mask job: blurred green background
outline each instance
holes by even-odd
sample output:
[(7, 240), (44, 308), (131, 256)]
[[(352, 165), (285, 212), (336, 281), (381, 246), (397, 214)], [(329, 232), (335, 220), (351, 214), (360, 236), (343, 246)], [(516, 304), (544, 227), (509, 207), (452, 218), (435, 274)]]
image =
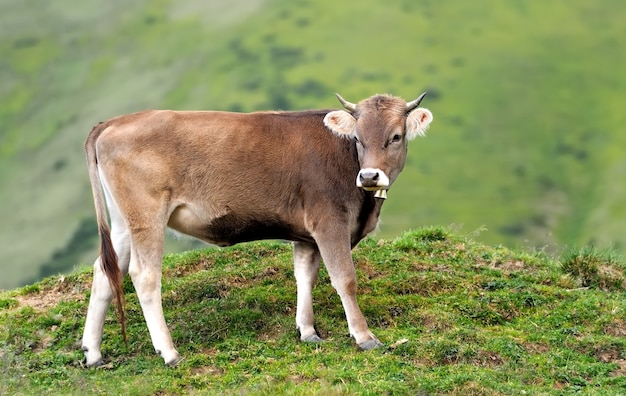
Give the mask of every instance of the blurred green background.
[[(390, 238), (408, 229), (424, 225), (454, 225), (469, 233), (481, 229), (478, 239), (487, 243), (558, 251), (569, 246), (587, 244), (623, 250), (626, 246), (626, 5), (619, 0), (508, 1), (366, 0), (347, 2), (324, 0), (236, 0), (227, 1), (65, 0), (2, 0), (0, 7), (0, 290), (92, 263), (97, 253), (96, 228), (82, 145), (92, 126), (113, 116), (149, 108), (234, 110), (339, 108), (334, 91), (354, 102), (376, 93), (391, 93), (411, 101), (425, 89), (429, 94), (422, 104), (435, 114), (428, 136), (412, 142), (406, 168), (391, 191), (383, 212), (380, 237)], [(196, 246), (194, 242), (168, 239), (168, 251)]]

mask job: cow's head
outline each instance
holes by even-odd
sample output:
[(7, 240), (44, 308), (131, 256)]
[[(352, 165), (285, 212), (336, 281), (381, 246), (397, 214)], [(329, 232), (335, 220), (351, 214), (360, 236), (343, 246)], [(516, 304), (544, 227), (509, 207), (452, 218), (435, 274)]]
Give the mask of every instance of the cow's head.
[(425, 94), (425, 92), (415, 100), (408, 103), (399, 98), (386, 95), (376, 95), (360, 102), (356, 105), (347, 101), (337, 94), (339, 100), (346, 110), (332, 111), (325, 116), (324, 123), (335, 134), (355, 140), (359, 159), (360, 170), (356, 178), (356, 186), (369, 191), (376, 191), (376, 197), (386, 198), (386, 192), (402, 170), (406, 159), (408, 141), (424, 135), (433, 118), (432, 113), (427, 109), (418, 107)]

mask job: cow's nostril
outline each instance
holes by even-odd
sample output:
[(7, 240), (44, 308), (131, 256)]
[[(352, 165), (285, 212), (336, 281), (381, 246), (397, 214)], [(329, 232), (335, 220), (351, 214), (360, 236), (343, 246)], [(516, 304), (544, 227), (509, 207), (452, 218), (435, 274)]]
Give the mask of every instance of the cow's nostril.
[(359, 179), (361, 183), (362, 184), (368, 186), (376, 186), (380, 178), (380, 173), (377, 171), (361, 171), (359, 174)]
[(361, 181), (376, 181), (378, 178), (378, 174), (377, 172), (373, 172), (369, 171), (367, 172), (361, 172), (359, 176)]
[(379, 169), (373, 168), (364, 168), (359, 171), (356, 180), (357, 187), (360, 187), (371, 190), (388, 187), (389, 183), (389, 180), (385, 172)]

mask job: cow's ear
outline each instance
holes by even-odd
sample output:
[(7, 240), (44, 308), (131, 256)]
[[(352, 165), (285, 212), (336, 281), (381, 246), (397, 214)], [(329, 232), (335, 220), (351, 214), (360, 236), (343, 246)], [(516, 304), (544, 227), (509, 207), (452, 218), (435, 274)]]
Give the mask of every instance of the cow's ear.
[(407, 117), (406, 122), (406, 136), (408, 140), (414, 139), (417, 136), (424, 136), (429, 126), (433, 119), (433, 115), (428, 109), (422, 108), (417, 108), (410, 113)]
[(356, 120), (351, 114), (347, 112), (342, 110), (332, 111), (327, 114), (324, 119), (324, 124), (333, 132), (338, 136), (347, 137), (354, 136), (356, 125)]

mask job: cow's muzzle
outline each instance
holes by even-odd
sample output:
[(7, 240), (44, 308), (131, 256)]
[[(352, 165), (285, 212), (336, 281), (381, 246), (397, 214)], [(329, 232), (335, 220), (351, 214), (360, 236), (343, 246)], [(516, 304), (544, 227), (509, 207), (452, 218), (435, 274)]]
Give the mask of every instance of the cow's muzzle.
[(389, 179), (385, 172), (379, 169), (373, 168), (364, 168), (359, 171), (357, 176), (356, 183), (357, 187), (363, 188), (364, 190), (371, 191), (376, 191), (375, 197), (382, 198), (386, 198), (386, 191), (389, 186)]

